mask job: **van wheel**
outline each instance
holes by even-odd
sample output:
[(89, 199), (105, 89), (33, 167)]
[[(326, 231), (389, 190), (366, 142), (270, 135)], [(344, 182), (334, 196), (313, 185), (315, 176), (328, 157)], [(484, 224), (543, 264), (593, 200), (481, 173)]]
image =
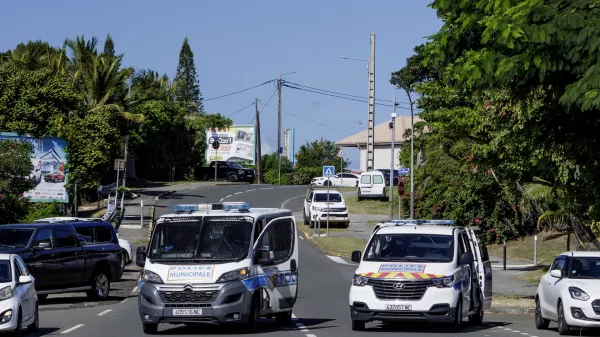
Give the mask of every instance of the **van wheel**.
[(237, 182), (238, 180), (238, 176), (235, 174), (231, 174), (229, 177), (230, 182)]
[(543, 318), (541, 312), (541, 307), (540, 303), (539, 298), (536, 298), (536, 303), (535, 322), (536, 328), (539, 330), (547, 329), (549, 325), (550, 321), (546, 319)]
[(143, 323), (143, 332), (146, 334), (156, 334), (158, 331), (158, 324), (154, 323)]
[(454, 321), (451, 326), (451, 330), (454, 332), (460, 332), (463, 318), (462, 315), (462, 306), (463, 308), (462, 302), (462, 298), (459, 298), (457, 303)]
[(246, 333), (252, 333), (250, 334), (258, 333), (258, 326), (260, 318), (260, 315), (259, 302), (255, 296), (254, 299), (253, 299), (249, 316), (247, 320), (243, 325), (243, 329), (242, 330)]
[(315, 226), (315, 222), (311, 220), (309, 220), (309, 228), (314, 228)]
[(352, 330), (355, 331), (364, 331), (365, 329), (365, 322), (363, 321), (359, 321), (353, 320), (352, 323)]
[(106, 300), (108, 297), (110, 289), (110, 279), (104, 271), (98, 271), (93, 279), (92, 289), (87, 291), (86, 293), (89, 298), (96, 300)]
[(304, 225), (309, 225), (309, 220), (305, 213), (303, 212)]
[(276, 320), (277, 324), (284, 326), (288, 326), (291, 325), (292, 321), (292, 312), (291, 310), (286, 312), (276, 314)]

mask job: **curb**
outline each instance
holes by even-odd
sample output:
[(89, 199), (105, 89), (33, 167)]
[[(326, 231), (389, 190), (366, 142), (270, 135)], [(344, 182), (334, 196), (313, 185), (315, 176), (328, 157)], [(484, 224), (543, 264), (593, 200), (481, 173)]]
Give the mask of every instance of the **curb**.
[(250, 183), (242, 182), (232, 182), (224, 183), (226, 182), (221, 182), (219, 183), (212, 183), (211, 186), (225, 186), (242, 185), (250, 185)]
[(352, 257), (350, 255), (342, 254), (334, 252), (329, 251), (326, 249), (320, 244), (315, 240), (314, 240), (310, 234), (309, 234), (302, 228), (296, 224), (296, 226), (304, 235), (307, 239), (308, 240), (315, 244), (318, 248), (320, 250), (325, 254), (331, 256), (344, 257), (348, 258)]
[(492, 307), (491, 309), (487, 310), (486, 309), (486, 313), (493, 314), (516, 315), (535, 315), (535, 308), (512, 307)]

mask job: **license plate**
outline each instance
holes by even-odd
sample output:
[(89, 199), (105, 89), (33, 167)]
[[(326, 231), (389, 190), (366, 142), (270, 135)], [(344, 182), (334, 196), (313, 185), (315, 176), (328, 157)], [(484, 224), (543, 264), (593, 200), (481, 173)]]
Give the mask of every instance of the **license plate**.
[(202, 309), (174, 309), (173, 311), (173, 315), (176, 316), (201, 316), (202, 314)]
[(389, 304), (387, 305), (386, 306), (386, 310), (403, 311), (412, 311), (412, 305), (393, 305)]

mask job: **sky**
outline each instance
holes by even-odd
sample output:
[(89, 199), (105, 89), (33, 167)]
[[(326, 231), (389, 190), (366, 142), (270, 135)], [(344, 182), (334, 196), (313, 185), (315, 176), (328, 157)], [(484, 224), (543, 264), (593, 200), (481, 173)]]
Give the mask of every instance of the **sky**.
[[(139, 69), (150, 69), (166, 74), (172, 79), (175, 75), (182, 41), (187, 37), (192, 49), (206, 113), (220, 113), (231, 118), (237, 126), (254, 123), (254, 98), (261, 100), (259, 105), (263, 154), (277, 149), (277, 99), (275, 83), (271, 83), (234, 95), (218, 99), (212, 98), (245, 89), (276, 78), (281, 74), (296, 72), (282, 77), (290, 83), (367, 98), (368, 92), (367, 62), (344, 60), (340, 56), (368, 59), (370, 33), (376, 33), (375, 70), (375, 99), (391, 100), (396, 93), (399, 104), (398, 115), (409, 115), (406, 95), (389, 84), (390, 74), (403, 67), (406, 59), (412, 55), (415, 46), (423, 43), (443, 25), (434, 10), (426, 6), (432, 1), (414, 0), (343, 0), (329, 1), (223, 0), (219, 1), (193, 0), (168, 1), (160, 0), (127, 1), (105, 0), (100, 2), (65, 0), (61, 1), (14, 1), (4, 4), (0, 25), (0, 50), (13, 49), (18, 43), (30, 40), (43, 40), (60, 47), (65, 39), (83, 35), (87, 38), (98, 37), (100, 50), (108, 32), (112, 36), (117, 53), (124, 53), (124, 64)], [(301, 144), (320, 139), (337, 141), (366, 129), (368, 121), (368, 107), (366, 102), (357, 102), (285, 87), (282, 92), (282, 128), (296, 128), (296, 152)], [(375, 124), (389, 120), (393, 108), (386, 106), (375, 106)], [(358, 149), (344, 149), (345, 156), (351, 161), (350, 168), (360, 168)]]

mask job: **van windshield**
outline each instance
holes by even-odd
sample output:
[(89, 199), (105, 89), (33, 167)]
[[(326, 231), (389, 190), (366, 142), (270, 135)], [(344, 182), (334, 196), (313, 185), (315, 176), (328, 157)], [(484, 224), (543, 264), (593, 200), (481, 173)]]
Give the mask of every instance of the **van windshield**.
[[(326, 193), (316, 193), (314, 198), (314, 202), (327, 202), (328, 197)], [(342, 200), (341, 195), (338, 193), (329, 193), (329, 202), (341, 202)]]
[(419, 234), (379, 234), (374, 236), (370, 243), (366, 252), (365, 261), (391, 261), (414, 262), (449, 262), (453, 261), (454, 249), (454, 243), (453, 236), (449, 235)]
[(167, 221), (159, 223), (155, 227), (148, 255), (149, 259), (157, 261), (178, 261), (182, 260), (200, 262), (206, 261), (217, 262), (229, 262), (243, 259), (247, 256), (250, 246), (253, 223), (249, 218), (241, 217), (204, 217), (202, 221), (194, 219), (176, 222)]

